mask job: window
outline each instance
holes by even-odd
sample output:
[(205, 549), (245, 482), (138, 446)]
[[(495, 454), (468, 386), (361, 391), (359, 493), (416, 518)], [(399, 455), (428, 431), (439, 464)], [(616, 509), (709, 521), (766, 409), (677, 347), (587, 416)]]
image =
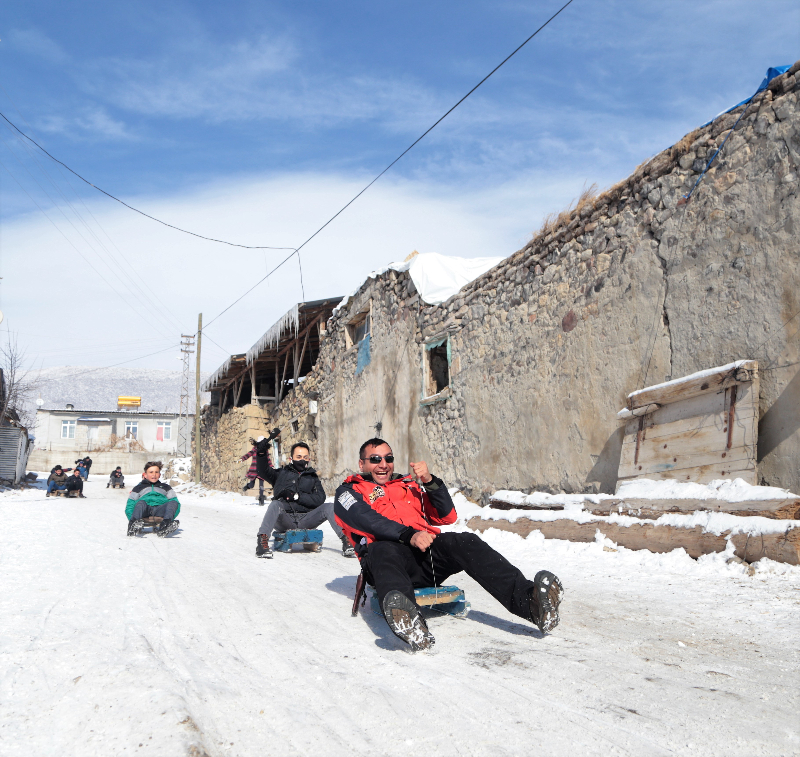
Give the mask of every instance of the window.
[(74, 439), (75, 435), (76, 421), (74, 420), (62, 420), (61, 435), (61, 439)]
[(347, 336), (347, 347), (357, 346), (356, 375), (359, 375), (371, 361), (371, 321), (370, 310), (366, 310), (357, 315), (347, 326), (346, 332)]
[(156, 438), (157, 441), (171, 441), (171, 422), (159, 421), (157, 425), (157, 429)]
[(291, 426), (293, 434), (295, 434), (299, 433), (299, 424), (298, 420), (292, 420), (291, 422)]
[(138, 421), (125, 421), (125, 438), (129, 438), (138, 439)]
[(449, 386), (450, 380), (449, 370), (450, 366), (450, 350), (449, 337), (445, 336), (431, 341), (424, 345), (423, 366), (424, 373), (423, 380), (423, 398), (429, 398), (440, 394)]

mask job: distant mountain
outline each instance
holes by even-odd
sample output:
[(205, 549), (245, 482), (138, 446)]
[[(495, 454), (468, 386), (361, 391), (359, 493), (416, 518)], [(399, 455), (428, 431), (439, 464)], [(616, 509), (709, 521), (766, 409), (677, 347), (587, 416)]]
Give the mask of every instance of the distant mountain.
[[(116, 367), (112, 368), (99, 368), (68, 366), (45, 368), (31, 374), (32, 378), (38, 375), (39, 381), (38, 392), (34, 392), (29, 400), (35, 412), (37, 397), (43, 400), (42, 409), (62, 409), (71, 403), (76, 410), (95, 410), (106, 412), (117, 409), (117, 397), (122, 396), (140, 396), (142, 401), (141, 411), (179, 413), (181, 385), (181, 372), (175, 371)], [(194, 412), (195, 376), (191, 373), (189, 385), (190, 412)], [(210, 394), (204, 393), (201, 400), (202, 405), (210, 401)], [(201, 372), (201, 382), (210, 374)]]

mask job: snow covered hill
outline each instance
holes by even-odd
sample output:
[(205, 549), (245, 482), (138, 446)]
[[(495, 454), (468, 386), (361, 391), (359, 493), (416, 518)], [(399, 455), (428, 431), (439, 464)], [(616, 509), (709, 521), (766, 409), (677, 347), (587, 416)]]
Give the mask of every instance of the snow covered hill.
[[(122, 367), (110, 368), (97, 368), (74, 366), (45, 368), (31, 374), (34, 378), (38, 376), (40, 390), (37, 395), (43, 400), (43, 407), (47, 409), (60, 409), (70, 402), (76, 409), (109, 411), (116, 409), (118, 396), (134, 395), (142, 397), (142, 411), (179, 412), (181, 372), (175, 371), (140, 369)], [(194, 412), (194, 395), (195, 381), (192, 373), (190, 380), (190, 392), (191, 412)], [(203, 393), (203, 402), (208, 402), (210, 395)], [(38, 396), (32, 396), (29, 400), (34, 403)], [(203, 372), (201, 380), (208, 376)]]
[[(434, 616), (429, 623), (437, 641), (434, 654), (411, 654), (367, 608), (355, 619), (349, 613), (359, 564), (343, 557), (328, 524), (322, 553), (277, 554), (272, 561), (254, 558), (255, 535), (264, 511), (251, 498), (196, 489), (182, 492), (181, 530), (173, 538), (125, 537), (124, 491), (105, 490), (105, 482), (92, 479), (86, 486), (87, 501), (66, 503), (35, 490), (0, 493), (3, 520), (0, 667), (0, 752), (4, 757), (57, 755), (260, 756), (428, 755), (434, 757), (549, 755), (791, 755), (800, 752), (800, 657), (800, 568), (762, 561), (752, 576), (720, 554), (693, 561), (680, 550), (666, 555), (629, 551), (607, 543), (580, 544), (488, 531), (484, 537), (530, 575), (546, 566), (562, 577), (566, 590), (561, 625), (548, 637), (506, 611), (463, 573), (452, 581), (465, 589), (473, 611), (466, 620)], [(458, 530), (476, 508), (460, 499)]]

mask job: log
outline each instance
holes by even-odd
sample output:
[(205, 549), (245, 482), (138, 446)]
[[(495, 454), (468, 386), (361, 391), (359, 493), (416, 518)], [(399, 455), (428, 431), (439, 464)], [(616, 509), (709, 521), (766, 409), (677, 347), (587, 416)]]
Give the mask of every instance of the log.
[[(655, 553), (665, 553), (681, 547), (694, 559), (704, 554), (724, 552), (727, 544), (726, 533), (719, 535), (703, 532), (702, 527), (684, 528), (646, 523), (627, 526), (601, 521), (581, 523), (566, 519), (543, 522), (520, 518), (513, 522), (502, 520), (486, 520), (474, 515), (467, 523), (468, 528), (480, 532), (493, 528), (518, 534), (525, 537), (536, 529), (546, 538), (588, 543), (594, 542), (597, 531), (617, 544), (631, 550), (648, 550)], [(800, 528), (790, 528), (787, 532), (780, 534), (767, 534), (760, 536), (737, 534), (731, 537), (735, 547), (735, 555), (746, 562), (754, 562), (764, 557), (780, 562), (795, 565), (800, 564)]]
[[(671, 499), (636, 498), (611, 498), (603, 499), (598, 503), (593, 503), (587, 499), (582, 504), (583, 510), (593, 515), (607, 516), (613, 513), (648, 519), (656, 519), (667, 513), (690, 513), (699, 511), (718, 512), (739, 516), (755, 516), (781, 520), (800, 520), (800, 498), (794, 497), (776, 499), (731, 502), (724, 500), (691, 498)], [(491, 499), (488, 508), (499, 510), (550, 511), (555, 512), (564, 510), (564, 506), (558, 505), (551, 506), (527, 504), (516, 504), (496, 499)]]
[(650, 404), (665, 405), (680, 400), (684, 400), (707, 392), (715, 393), (735, 384), (749, 382), (757, 378), (758, 364), (757, 360), (749, 360), (737, 368), (723, 367), (711, 372), (703, 372), (698, 377), (691, 376), (643, 389), (628, 395), (627, 404), (629, 411)]

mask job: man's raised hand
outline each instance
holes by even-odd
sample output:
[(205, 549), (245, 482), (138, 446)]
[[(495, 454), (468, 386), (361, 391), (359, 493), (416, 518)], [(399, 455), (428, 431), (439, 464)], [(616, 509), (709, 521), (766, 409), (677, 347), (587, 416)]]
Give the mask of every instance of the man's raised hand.
[(426, 462), (421, 461), (416, 463), (410, 461), (410, 466), (413, 473), (417, 480), (424, 484), (428, 483), (433, 479), (430, 473)]

